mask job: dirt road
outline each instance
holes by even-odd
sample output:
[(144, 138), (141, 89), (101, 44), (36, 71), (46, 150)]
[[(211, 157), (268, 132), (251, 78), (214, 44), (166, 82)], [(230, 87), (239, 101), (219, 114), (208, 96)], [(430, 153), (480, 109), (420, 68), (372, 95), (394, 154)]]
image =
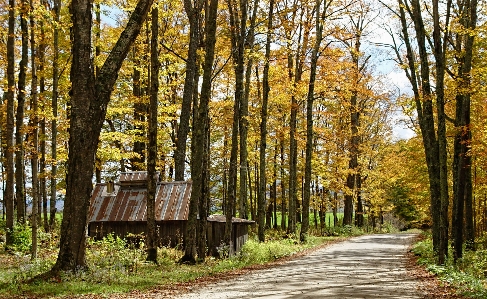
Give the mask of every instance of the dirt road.
[(206, 298), (210, 299), (255, 298), (290, 298), (294, 299), (309, 298), (334, 298), (338, 299), (351, 298), (399, 298), (403, 299), (422, 298), (422, 294), (417, 287), (418, 282), (406, 274), (404, 254), (415, 235), (409, 234), (388, 234), (386, 235), (370, 235), (354, 238), (325, 248), (269, 269), (255, 271), (252, 274), (206, 286), (183, 295), (177, 298), (192, 299)]

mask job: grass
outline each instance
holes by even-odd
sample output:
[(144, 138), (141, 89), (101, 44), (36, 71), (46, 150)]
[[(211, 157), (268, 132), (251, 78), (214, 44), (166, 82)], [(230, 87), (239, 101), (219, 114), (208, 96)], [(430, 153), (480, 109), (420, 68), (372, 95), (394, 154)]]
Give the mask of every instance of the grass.
[[(49, 281), (38, 281), (27, 283), (28, 280), (41, 273), (48, 271), (54, 263), (57, 256), (57, 249), (56, 238), (44, 233), (41, 237), (42, 246), (39, 250), (39, 258), (32, 260), (26, 251), (16, 251), (12, 253), (0, 252), (0, 298), (35, 297), (59, 297), (71, 295), (124, 293), (136, 290), (143, 291), (166, 286), (170, 284), (188, 282), (204, 277), (241, 269), (251, 265), (264, 264), (340, 238), (341, 237), (323, 237), (309, 236), (307, 243), (299, 243), (298, 238), (291, 236), (283, 239), (281, 231), (269, 230), (266, 237), (268, 241), (260, 244), (253, 235), (247, 242), (239, 254), (230, 258), (224, 259), (207, 258), (205, 262), (195, 265), (176, 264), (182, 255), (182, 251), (172, 248), (158, 248), (158, 265), (145, 262), (145, 252), (143, 247), (137, 248), (118, 238), (108, 237), (100, 241), (89, 240), (87, 248), (87, 256), (88, 270), (65, 273), (60, 277)], [(343, 231), (345, 235), (360, 234), (359, 230), (352, 229)]]
[(487, 298), (487, 252), (486, 243), (481, 240), (477, 243), (479, 246), (476, 251), (464, 251), (464, 257), (455, 263), (451, 255), (452, 249), (449, 250), (450, 255), (447, 260), (446, 264), (441, 266), (436, 264), (436, 259), (433, 253), (432, 239), (430, 235), (426, 235), (425, 239), (415, 244), (412, 250), (415, 254), (419, 256), (418, 263), (426, 267), (431, 272), (437, 275), (440, 280), (447, 283), (456, 289), (458, 293), (468, 298)]

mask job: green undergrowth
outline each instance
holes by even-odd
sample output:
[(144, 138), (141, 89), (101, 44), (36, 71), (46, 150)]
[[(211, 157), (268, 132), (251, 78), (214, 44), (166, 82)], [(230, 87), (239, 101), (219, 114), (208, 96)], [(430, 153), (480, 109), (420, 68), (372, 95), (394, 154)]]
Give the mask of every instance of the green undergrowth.
[(478, 247), (476, 251), (464, 251), (464, 257), (455, 263), (451, 255), (452, 249), (449, 250), (450, 254), (445, 265), (437, 265), (433, 250), (431, 235), (426, 235), (426, 238), (417, 243), (413, 247), (413, 253), (417, 255), (419, 264), (425, 266), (427, 270), (437, 275), (440, 281), (447, 283), (455, 289), (460, 294), (469, 298), (487, 298), (487, 249), (482, 241), (478, 242)]
[(40, 249), (37, 259), (31, 260), (27, 251), (0, 252), (0, 298), (47, 297), (59, 297), (86, 294), (108, 294), (129, 292), (133, 290), (147, 290), (178, 282), (188, 282), (203, 277), (240, 269), (251, 265), (268, 263), (276, 260), (322, 244), (343, 238), (334, 236), (324, 237), (309, 236), (306, 243), (299, 243), (297, 236), (287, 236), (283, 238), (282, 233), (271, 230), (267, 235), (267, 242), (259, 243), (253, 236), (249, 239), (238, 254), (228, 259), (207, 258), (205, 262), (195, 265), (177, 264), (182, 255), (180, 248), (158, 248), (158, 265), (145, 262), (146, 256), (143, 245), (136, 247), (119, 238), (110, 236), (100, 241), (89, 240), (87, 248), (87, 259), (88, 269), (64, 273), (59, 277), (46, 281), (40, 280), (28, 282), (32, 278), (49, 270), (54, 263), (57, 256), (57, 249), (48, 246)]

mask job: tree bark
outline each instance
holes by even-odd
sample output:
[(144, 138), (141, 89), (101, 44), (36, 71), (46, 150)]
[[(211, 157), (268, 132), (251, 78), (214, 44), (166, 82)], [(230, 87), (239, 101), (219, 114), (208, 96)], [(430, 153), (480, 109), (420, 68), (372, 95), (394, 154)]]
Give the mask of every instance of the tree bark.
[(149, 113), (148, 124), (148, 149), (147, 172), (148, 174), (147, 201), (147, 256), (146, 260), (157, 264), (157, 249), (158, 245), (155, 214), (155, 200), (157, 188), (158, 176), (156, 171), (157, 145), (158, 134), (157, 129), (158, 103), (159, 79), (158, 41), (158, 32), (159, 28), (158, 23), (158, 9), (156, 5), (152, 10), (151, 54), (150, 93)]
[(184, 8), (188, 17), (190, 26), (190, 37), (188, 49), (188, 55), (186, 63), (186, 75), (184, 84), (183, 97), (179, 124), (177, 134), (176, 147), (174, 155), (175, 165), (175, 181), (184, 181), (187, 136), (189, 132), (189, 122), (191, 114), (191, 109), (195, 82), (194, 79), (197, 72), (197, 53), (200, 36), (200, 19), (202, 7), (202, 0), (184, 0)]
[[(57, 132), (58, 102), (59, 70), (59, 29), (55, 25), (53, 35), (53, 52), (52, 71), (53, 81), (52, 92), (52, 109), (53, 117), (51, 123), (51, 156), (52, 162), (51, 166), (50, 197), (50, 213), (49, 226), (51, 231), (55, 223), (56, 208), (57, 176)], [(53, 8), (54, 18), (56, 22), (60, 21), (61, 0), (54, 0), (54, 6)]]
[(25, 224), (26, 222), (26, 217), (25, 213), (26, 209), (25, 201), (24, 178), (25, 173), (24, 170), (24, 118), (26, 91), (26, 80), (28, 60), (28, 55), (29, 49), (28, 45), (29, 41), (28, 21), (30, 8), (28, 0), (22, 0), (21, 7), (20, 23), (22, 40), (21, 51), (22, 49), (21, 59), (19, 63), (18, 93), (17, 100), (16, 121), (15, 142), (16, 146), (15, 155), (15, 181), (17, 209), (17, 222)]
[(6, 211), (6, 248), (8, 249), (13, 243), (14, 209), (14, 145), (13, 141), (14, 131), (14, 115), (15, 71), (15, 0), (9, 0), (8, 34), (7, 41), (7, 82), (8, 88), (6, 92), (7, 109), (6, 116), (7, 125), (6, 130), (6, 182), (4, 196), (4, 200)]
[[(32, 213), (31, 218), (32, 232), (32, 236), (31, 259), (33, 260), (37, 258), (37, 242), (39, 219), (38, 220), (39, 209), (38, 211), (39, 197), (38, 164), (38, 99), (37, 91), (38, 85), (36, 67), (36, 60), (37, 52), (35, 38), (35, 22), (33, 14), (30, 15), (31, 51), (31, 77), (32, 75), (31, 84), (31, 124), (33, 129), (32, 132), (32, 147), (33, 145), (31, 156), (32, 184)], [(33, 13), (34, 8), (33, 0), (30, 0), (30, 8)]]
[(99, 75), (95, 80), (93, 62), (91, 58), (92, 48), (91, 36), (92, 16), (92, 2), (88, 0), (75, 0), (71, 2), (70, 9), (73, 24), (72, 29), (72, 57), (71, 78), (72, 86), (69, 149), (66, 182), (66, 192), (60, 241), (60, 249), (57, 260), (51, 271), (52, 275), (61, 270), (77, 271), (86, 267), (86, 262), (85, 258), (87, 217), (92, 187), (92, 180), (94, 169), (94, 161), (101, 128), (105, 118), (107, 106), (120, 68), (133, 42), (139, 33), (144, 20), (152, 3), (152, 0), (140, 0), (132, 13), (124, 30), (100, 70)]
[[(471, 154), (468, 152), (471, 145), (470, 116), (470, 76), (472, 65), (474, 34), (462, 34), (458, 33), (456, 37), (456, 43), (455, 47), (458, 65), (457, 78), (456, 113), (455, 124), (456, 132), (454, 142), (453, 183), (453, 191), (454, 195), (452, 212), (452, 235), (454, 242), (454, 259), (455, 261), (463, 257), (464, 227), (467, 237), (467, 249), (474, 249), (473, 217), (471, 174)], [(473, 31), (476, 27), (477, 15), (477, 0), (464, 2), (459, 8), (459, 19), (463, 28)]]
[(258, 237), (260, 242), (265, 242), (265, 218), (266, 190), (266, 165), (267, 127), (268, 103), (270, 88), (269, 84), (270, 52), (270, 48), (272, 40), (273, 20), (274, 0), (270, 0), (269, 5), (268, 22), (267, 27), (265, 51), (263, 78), (263, 87), (261, 111), (260, 137), (259, 158), (259, 176), (258, 201), (258, 211), (257, 215), (258, 229)]
[[(430, 83), (430, 75), (428, 58), (428, 54), (426, 48), (426, 39), (419, 1), (415, 0), (411, 0), (412, 10), (408, 2), (398, 0), (402, 34), (405, 43), (407, 54), (407, 63), (408, 67), (406, 74), (412, 86), (419, 124), (423, 141), (430, 186), (430, 193), (431, 211), (433, 226), (433, 247), (435, 252), (439, 251), (440, 229), (440, 217), (441, 204), (440, 200), (439, 155), (438, 142), (436, 138), (435, 129), (433, 107), (432, 95)], [(420, 70), (417, 72), (415, 56), (409, 35), (406, 14), (406, 9), (412, 20), (416, 34), (419, 56), (419, 64)]]
[(302, 213), (303, 217), (300, 235), (300, 242), (306, 242), (309, 228), (309, 213), (310, 197), (312, 164), (313, 142), (313, 114), (314, 90), (316, 78), (317, 67), (317, 63), (319, 56), (322, 39), (323, 29), (323, 24), (325, 20), (327, 2), (324, 3), (323, 13), (321, 10), (321, 0), (316, 0), (315, 11), (315, 31), (316, 29), (315, 38), (315, 43), (312, 50), (310, 68), (310, 75), (308, 87), (306, 114), (306, 126), (305, 173), (303, 191)]

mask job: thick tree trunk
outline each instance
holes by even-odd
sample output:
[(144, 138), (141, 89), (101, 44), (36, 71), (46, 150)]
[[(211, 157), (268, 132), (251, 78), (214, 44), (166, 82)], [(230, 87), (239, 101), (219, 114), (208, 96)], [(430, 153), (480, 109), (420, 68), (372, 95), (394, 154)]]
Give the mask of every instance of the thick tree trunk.
[(132, 13), (124, 30), (101, 68), (100, 72), (95, 81), (93, 62), (91, 58), (92, 48), (91, 36), (92, 16), (92, 4), (90, 0), (75, 0), (71, 2), (70, 9), (73, 24), (72, 29), (72, 58), (71, 77), (72, 87), (69, 149), (66, 182), (66, 193), (61, 231), (60, 248), (57, 260), (51, 272), (54, 274), (61, 270), (68, 270), (75, 271), (86, 267), (85, 252), (87, 217), (92, 187), (92, 180), (94, 169), (94, 160), (101, 128), (106, 114), (106, 110), (120, 67), (137, 35), (152, 3), (152, 0), (140, 0)]

